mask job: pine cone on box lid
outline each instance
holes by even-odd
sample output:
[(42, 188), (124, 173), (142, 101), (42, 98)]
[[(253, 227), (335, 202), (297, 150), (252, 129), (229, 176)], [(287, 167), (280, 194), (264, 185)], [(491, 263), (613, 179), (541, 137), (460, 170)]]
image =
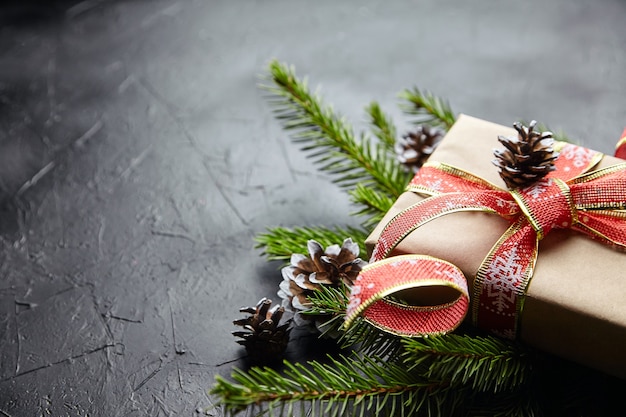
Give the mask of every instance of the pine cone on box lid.
[(524, 188), (539, 180), (555, 169), (554, 161), (558, 156), (553, 147), (554, 141), (551, 132), (538, 132), (534, 130), (537, 122), (533, 120), (527, 127), (518, 122), (512, 124), (518, 133), (518, 137), (512, 137), (498, 136), (498, 140), (504, 145), (505, 149), (495, 150), (494, 154), (496, 158), (493, 162), (499, 169), (500, 175), (509, 189)]

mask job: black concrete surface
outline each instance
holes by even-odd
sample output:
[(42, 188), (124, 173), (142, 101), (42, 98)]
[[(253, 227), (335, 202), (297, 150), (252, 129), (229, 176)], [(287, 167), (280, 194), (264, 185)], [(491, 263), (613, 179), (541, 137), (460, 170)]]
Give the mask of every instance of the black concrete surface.
[[(191, 416), (214, 401), (206, 394), (216, 374), (228, 375), (242, 353), (230, 335), (238, 308), (275, 293), (281, 277), (276, 264), (268, 264), (254, 247), (253, 237), (270, 225), (353, 224), (348, 199), (297, 150), (275, 120), (257, 84), (267, 62), (274, 57), (293, 65), (360, 129), (364, 127), (363, 107), (374, 98), (404, 127), (408, 126), (396, 106), (396, 93), (414, 84), (449, 99), (455, 110), (503, 124), (532, 117), (568, 133), (583, 144), (610, 154), (626, 123), (626, 2), (619, 0), (421, 1), (185, 0), (85, 1), (1, 3), (0, 17), (0, 416)], [(298, 355), (302, 344), (293, 343), (289, 355)]]

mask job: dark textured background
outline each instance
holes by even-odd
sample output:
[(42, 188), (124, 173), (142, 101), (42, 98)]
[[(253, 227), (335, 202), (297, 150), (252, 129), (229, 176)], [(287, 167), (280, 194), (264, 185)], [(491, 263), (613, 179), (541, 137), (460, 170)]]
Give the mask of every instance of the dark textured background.
[[(230, 334), (240, 305), (253, 304), (262, 296), (274, 296), (280, 276), (276, 265), (264, 262), (252, 239), (267, 226), (353, 223), (347, 198), (292, 145), (273, 117), (257, 83), (271, 57), (292, 64), (360, 130), (364, 127), (363, 107), (374, 98), (396, 119), (402, 131), (407, 125), (396, 105), (396, 93), (415, 84), (450, 100), (454, 110), (507, 125), (520, 118), (536, 118), (591, 147), (610, 154), (626, 123), (626, 2), (620, 0), (492, 1), (358, 1), (250, 0), (3, 2), (0, 16), (0, 416), (190, 416), (213, 402), (206, 393), (216, 374), (228, 375), (241, 353)], [(295, 343), (289, 353), (296, 356), (301, 346)]]

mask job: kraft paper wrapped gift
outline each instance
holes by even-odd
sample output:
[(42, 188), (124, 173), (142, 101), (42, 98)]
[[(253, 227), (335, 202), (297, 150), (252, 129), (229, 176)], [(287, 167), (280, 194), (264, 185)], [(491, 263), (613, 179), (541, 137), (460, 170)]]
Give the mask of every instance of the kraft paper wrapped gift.
[[(537, 348), (626, 379), (626, 253), (571, 230), (557, 229), (550, 232), (539, 244), (539, 251), (533, 276), (527, 289), (518, 329), (518, 338)], [(395, 247), (391, 255), (418, 254), (436, 257), (456, 265), (464, 274), (470, 288), (483, 259), (509, 226), (510, 222), (494, 214), (474, 212), (459, 212), (436, 218), (413, 231)], [(514, 129), (462, 115), (448, 133), (430, 159), (457, 167), (476, 175), (504, 189), (505, 185), (492, 161), (494, 148), (501, 147), (497, 139), (498, 135), (517, 136)], [(425, 198), (413, 192), (404, 192), (365, 242), (371, 255), (372, 249), (386, 224), (399, 212)], [(594, 170), (625, 162), (620, 159), (605, 155)]]

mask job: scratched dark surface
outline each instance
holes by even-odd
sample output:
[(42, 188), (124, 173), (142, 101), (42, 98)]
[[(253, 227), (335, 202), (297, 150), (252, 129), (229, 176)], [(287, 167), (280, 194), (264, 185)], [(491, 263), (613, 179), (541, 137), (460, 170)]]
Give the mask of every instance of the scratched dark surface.
[[(280, 276), (276, 264), (268, 264), (254, 247), (253, 237), (270, 225), (352, 224), (348, 199), (309, 163), (280, 128), (256, 83), (271, 57), (293, 64), (360, 130), (364, 127), (363, 107), (374, 98), (404, 127), (408, 126), (397, 107), (396, 93), (415, 84), (449, 99), (455, 110), (507, 125), (516, 120), (536, 118), (592, 147), (609, 154), (626, 123), (626, 2), (618, 0), (495, 1), (273, 1), (89, 1), (2, 3), (0, 16), (0, 416), (194, 416), (214, 401), (206, 394), (216, 374), (228, 375), (242, 353), (230, 335), (238, 308), (275, 295)], [(298, 356), (307, 344), (294, 342), (289, 355)], [(217, 408), (206, 413), (222, 415)]]

